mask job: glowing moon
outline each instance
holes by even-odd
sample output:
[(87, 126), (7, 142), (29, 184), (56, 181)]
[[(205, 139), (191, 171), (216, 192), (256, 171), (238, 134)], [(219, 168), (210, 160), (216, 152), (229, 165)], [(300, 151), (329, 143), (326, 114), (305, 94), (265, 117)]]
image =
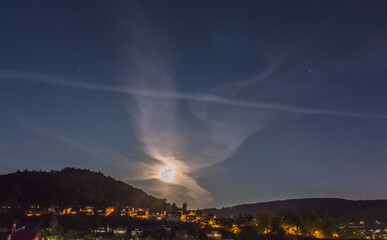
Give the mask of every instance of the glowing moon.
[(162, 180), (166, 182), (172, 182), (174, 180), (175, 174), (176, 173), (174, 167), (170, 166), (165, 166), (160, 170), (159, 177)]

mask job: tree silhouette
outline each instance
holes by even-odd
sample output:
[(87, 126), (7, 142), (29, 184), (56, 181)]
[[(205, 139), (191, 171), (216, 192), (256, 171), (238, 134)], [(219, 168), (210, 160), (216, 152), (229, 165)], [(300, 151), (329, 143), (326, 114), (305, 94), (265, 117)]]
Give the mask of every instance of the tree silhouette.
[(324, 237), (329, 238), (333, 238), (333, 236), (336, 232), (337, 234), (337, 228), (335, 223), (334, 222), (333, 218), (329, 215), (327, 214), (323, 228), (323, 233)]
[(272, 227), (276, 217), (276, 215), (272, 212), (268, 210), (263, 211), (257, 212), (257, 213), (254, 219), (256, 224), (257, 233), (260, 234), (267, 234), (272, 231)]
[(182, 206), (182, 210), (185, 214), (187, 212), (187, 208), (188, 206), (186, 202), (184, 202)]
[(56, 240), (61, 239), (61, 238), (63, 234), (63, 229), (62, 225), (60, 225), (57, 217), (55, 216), (53, 216), (50, 221), (49, 226), (48, 228), (43, 230), (41, 235), (49, 240)]

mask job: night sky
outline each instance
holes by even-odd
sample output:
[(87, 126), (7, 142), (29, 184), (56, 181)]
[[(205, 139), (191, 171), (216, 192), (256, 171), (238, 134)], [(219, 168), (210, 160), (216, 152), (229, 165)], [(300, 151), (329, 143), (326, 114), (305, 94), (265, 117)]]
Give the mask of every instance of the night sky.
[(352, 199), (387, 199), (387, 96), (387, 1), (74, 1), (9, 1), (0, 2), (0, 175), (22, 169), (48, 170), (69, 167), (85, 168), (105, 173), (157, 196), (179, 204), (186, 201), (189, 207), (217, 207), (280, 199), (314, 197), (336, 197)]

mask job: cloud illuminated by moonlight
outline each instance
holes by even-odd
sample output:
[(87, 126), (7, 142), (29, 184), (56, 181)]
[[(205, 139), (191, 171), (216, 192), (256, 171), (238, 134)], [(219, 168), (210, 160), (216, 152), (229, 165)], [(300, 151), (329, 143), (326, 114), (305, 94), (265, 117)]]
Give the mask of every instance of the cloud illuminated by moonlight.
[[(135, 130), (137, 137), (142, 144), (144, 153), (155, 162), (143, 162), (136, 165), (136, 173), (132, 180), (153, 180), (147, 187), (172, 201), (182, 202), (178, 199), (187, 200), (190, 206), (201, 207), (211, 202), (211, 194), (201, 186), (193, 176), (194, 172), (220, 163), (233, 155), (249, 135), (262, 129), (271, 115), (263, 110), (254, 112), (250, 109), (204, 101), (193, 101), (189, 99), (169, 98), (160, 98), (144, 95), (129, 95), (127, 99), (127, 108), (131, 117), (130, 122)], [(179, 95), (180, 93), (177, 88), (177, 82), (181, 83), (185, 79), (174, 79), (171, 69), (160, 56), (159, 51), (153, 43), (146, 45), (137, 44), (135, 49), (131, 50), (132, 56), (129, 64), (130, 68), (126, 77), (128, 79), (129, 89), (145, 89), (151, 93), (160, 93), (166, 92), (172, 95)], [(166, 181), (159, 173), (166, 168), (173, 169), (174, 177)], [(154, 187), (154, 181), (160, 181), (162, 185), (169, 185), (162, 187)], [(142, 44), (147, 43), (147, 38), (143, 38)]]

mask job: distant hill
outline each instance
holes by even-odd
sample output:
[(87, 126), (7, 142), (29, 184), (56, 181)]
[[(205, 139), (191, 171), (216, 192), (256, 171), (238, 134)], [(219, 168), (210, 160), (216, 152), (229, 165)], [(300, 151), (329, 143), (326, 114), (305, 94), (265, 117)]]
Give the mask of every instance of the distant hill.
[(38, 204), (42, 206), (47, 206), (53, 204), (61, 206), (80, 206), (90, 205), (98, 207), (115, 206), (126, 206), (156, 209), (165, 209), (171, 206), (162, 200), (149, 195), (143, 191), (121, 181), (118, 181), (109, 176), (106, 176), (99, 172), (93, 172), (89, 170), (85, 170), (73, 168), (66, 168), (60, 171), (52, 171), (48, 172), (42, 171), (19, 171), (15, 173), (0, 175), (0, 204), (8, 204), (25, 207), (31, 204)]
[(278, 215), (284, 215), (291, 212), (297, 211), (312, 210), (322, 217), (328, 214), (333, 217), (345, 221), (361, 221), (359, 220), (373, 221), (377, 220), (387, 222), (387, 200), (356, 200), (358, 201), (333, 198), (311, 198), (307, 199), (297, 199), (266, 202), (250, 204), (244, 204), (226, 208), (216, 209), (206, 209), (203, 211), (212, 213), (217, 216), (226, 217), (235, 216), (249, 214), (254, 215), (259, 211), (268, 210), (272, 211)]

